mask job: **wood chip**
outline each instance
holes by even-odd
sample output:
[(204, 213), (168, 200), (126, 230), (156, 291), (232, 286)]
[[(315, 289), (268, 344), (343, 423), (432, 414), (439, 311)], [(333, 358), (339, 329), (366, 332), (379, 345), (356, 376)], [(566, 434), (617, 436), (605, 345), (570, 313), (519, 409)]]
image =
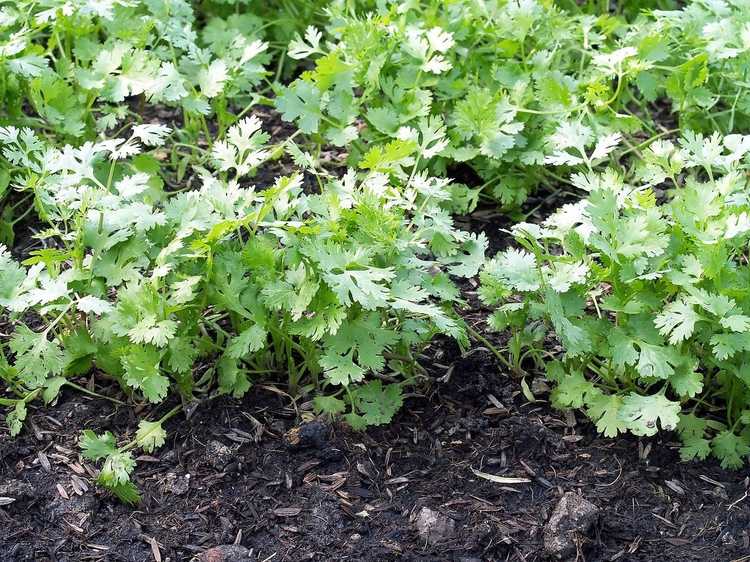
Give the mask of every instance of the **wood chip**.
[(722, 487), (720, 488), (725, 488), (725, 485), (719, 482), (704, 475), (699, 475), (699, 478), (704, 481), (715, 486)]
[(386, 481), (387, 486), (388, 485), (396, 485), (406, 483), (410, 482), (409, 481), (408, 477), (400, 476), (402, 477), (398, 477), (392, 478)]
[(665, 485), (672, 490), (678, 494), (682, 495), (686, 494), (684, 490), (676, 481), (672, 480), (665, 480)]
[(15, 498), (7, 497), (0, 497), (0, 506), (5, 506), (10, 504), (16, 501), (16, 499)]
[(159, 547), (157, 541), (152, 537), (145, 537), (150, 546), (155, 562), (162, 562), (162, 559)]
[(57, 483), (56, 486), (58, 492), (60, 496), (67, 500), (69, 500), (70, 499), (68, 494), (63, 486), (59, 483)]
[(72, 523), (64, 519), (64, 523), (79, 534), (84, 534), (84, 529), (79, 526)]
[(507, 477), (499, 476), (487, 473), (471, 468), (472, 472), (478, 477), (497, 483), (506, 485), (515, 484), (529, 483), (532, 481), (528, 478), (520, 477)]
[(37, 455), (38, 460), (43, 469), (47, 472), (51, 472), (51, 465), (48, 458), (44, 453), (40, 451)]
[(277, 508), (273, 510), (274, 515), (281, 517), (293, 517), (299, 515), (302, 511), (302, 509), (298, 507), (290, 507), (286, 508)]

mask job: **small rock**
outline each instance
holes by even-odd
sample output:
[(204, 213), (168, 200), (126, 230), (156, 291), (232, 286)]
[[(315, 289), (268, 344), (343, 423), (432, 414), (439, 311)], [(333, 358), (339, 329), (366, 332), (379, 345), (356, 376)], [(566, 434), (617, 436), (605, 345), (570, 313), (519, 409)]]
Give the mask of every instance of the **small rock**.
[(236, 450), (216, 440), (211, 440), (206, 446), (205, 455), (209, 464), (218, 470), (223, 470), (234, 458)]
[(284, 436), (284, 440), (289, 447), (293, 449), (312, 448), (320, 449), (327, 443), (329, 431), (329, 426), (317, 420), (302, 424), (289, 430)]
[(419, 512), (416, 518), (416, 527), (421, 537), (433, 544), (441, 542), (451, 537), (455, 534), (455, 522), (450, 518), (438, 512), (424, 506)]
[(190, 483), (190, 474), (181, 475), (171, 472), (166, 474), (165, 488), (167, 492), (178, 496), (183, 495), (188, 492)]
[(598, 518), (600, 511), (598, 507), (574, 492), (566, 492), (558, 503), (545, 527), (543, 536), (545, 554), (560, 559), (571, 557), (576, 555), (579, 547)]
[(251, 560), (251, 551), (244, 547), (239, 545), (222, 545), (211, 548), (204, 552), (194, 559), (195, 562), (245, 562)]

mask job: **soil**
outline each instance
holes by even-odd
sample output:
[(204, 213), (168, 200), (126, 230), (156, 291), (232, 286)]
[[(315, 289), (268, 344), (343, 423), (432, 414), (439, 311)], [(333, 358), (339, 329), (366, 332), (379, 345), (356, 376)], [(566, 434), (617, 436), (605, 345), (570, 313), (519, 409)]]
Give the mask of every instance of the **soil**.
[[(308, 404), (294, 404), (274, 386), (259, 386), (242, 401), (219, 398), (201, 403), (189, 418), (177, 417), (168, 422), (169, 443), (155, 454), (140, 456), (135, 478), (144, 498), (136, 509), (126, 507), (93, 486), (94, 467), (79, 457), (77, 438), (83, 428), (126, 435), (137, 425), (133, 409), (75, 393), (65, 393), (56, 406), (32, 411), (26, 433), (14, 440), (0, 436), (0, 495), (17, 499), (0, 508), (0, 561), (183, 561), (217, 545), (236, 544), (249, 548), (250, 560), (299, 561), (303, 560), (520, 561), (544, 560), (543, 528), (563, 494), (576, 491), (601, 510), (597, 524), (578, 542), (578, 561), (750, 561), (748, 471), (726, 472), (713, 463), (679, 463), (675, 442), (598, 438), (582, 418), (549, 409), (542, 385), (532, 384), (539, 402), (530, 403), (517, 391), (519, 384), (500, 371), (491, 354), (480, 347), (462, 355), (450, 342), (437, 342), (424, 353), (432, 375), (423, 394), (411, 394), (394, 424), (359, 433), (312, 418)], [(418, 518), (423, 507), (444, 519), (440, 532), (420, 535)], [(486, 480), (485, 474), (524, 479), (510, 484)]]

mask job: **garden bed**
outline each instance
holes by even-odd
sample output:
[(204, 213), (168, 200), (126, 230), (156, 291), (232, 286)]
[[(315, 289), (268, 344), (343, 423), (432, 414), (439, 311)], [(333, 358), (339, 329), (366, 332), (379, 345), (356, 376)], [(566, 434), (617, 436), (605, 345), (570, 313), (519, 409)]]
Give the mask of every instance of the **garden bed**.
[[(544, 561), (543, 528), (564, 492), (576, 491), (602, 510), (598, 521), (582, 541), (579, 561), (636, 561), (747, 560), (750, 514), (747, 473), (721, 470), (715, 463), (681, 463), (674, 443), (651, 440), (597, 438), (584, 418), (551, 410), (544, 401), (530, 404), (482, 347), (462, 355), (450, 344), (437, 344), (426, 350), (426, 364), (432, 377), (423, 394), (411, 396), (393, 424), (359, 433), (340, 425), (311, 424), (318, 432), (295, 448), (284, 435), (310, 417), (305, 404), (295, 405), (274, 386), (258, 387), (242, 401), (219, 398), (198, 404), (189, 420), (181, 416), (169, 422), (167, 446), (140, 459), (135, 477), (144, 499), (135, 511), (96, 489), (90, 474), (94, 468), (80, 458), (77, 442), (82, 429), (111, 430), (122, 436), (135, 431), (136, 419), (131, 407), (118, 408), (106, 401), (66, 392), (56, 407), (32, 412), (28, 431), (13, 441), (4, 436), (0, 448), (0, 488), (15, 487), (19, 499), (0, 508), (2, 561), (109, 561), (186, 560), (216, 545), (239, 543), (252, 552), (251, 560), (305, 560)], [(423, 506), (453, 520), (443, 536), (424, 537), (416, 528)], [(503, 485), (477, 476), (471, 470), (529, 481)]]

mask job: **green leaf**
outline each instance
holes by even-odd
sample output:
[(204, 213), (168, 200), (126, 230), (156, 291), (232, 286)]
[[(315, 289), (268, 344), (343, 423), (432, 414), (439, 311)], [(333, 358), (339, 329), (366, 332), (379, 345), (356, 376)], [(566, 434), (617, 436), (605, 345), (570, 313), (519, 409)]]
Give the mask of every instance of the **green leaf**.
[(141, 391), (146, 399), (153, 403), (158, 403), (166, 397), (169, 389), (169, 379), (160, 373), (161, 353), (152, 346), (129, 346), (121, 360), (124, 371), (124, 379), (127, 385)]
[(320, 357), (320, 365), (324, 370), (327, 378), (330, 384), (347, 386), (352, 382), (356, 382), (360, 381), (364, 378), (365, 370), (354, 362), (353, 357), (354, 352), (352, 350), (344, 355), (340, 355), (333, 352), (328, 352)]
[(744, 437), (737, 435), (730, 430), (724, 430), (716, 435), (711, 441), (711, 448), (716, 457), (720, 459), (722, 468), (738, 469), (744, 466), (747, 458), (750, 453), (750, 447)]
[(323, 116), (321, 110), (321, 94), (316, 86), (304, 80), (296, 80), (291, 86), (285, 87), (275, 101), (276, 107), (281, 113), (285, 121), (296, 121), (300, 130), (305, 133), (314, 133), (318, 132), (320, 121)]
[(230, 393), (236, 398), (240, 398), (252, 387), (245, 371), (240, 368), (237, 360), (226, 355), (218, 362), (219, 382), (219, 388), (222, 393)]
[(109, 488), (129, 482), (130, 476), (135, 467), (135, 461), (130, 452), (119, 450), (110, 454), (106, 458), (99, 475), (98, 482)]
[(669, 336), (669, 344), (676, 345), (687, 339), (692, 335), (695, 325), (702, 318), (695, 311), (692, 305), (684, 300), (678, 300), (667, 305), (662, 312), (656, 316), (654, 322), (661, 335), (665, 336)]
[(697, 362), (685, 361), (676, 368), (674, 373), (669, 379), (669, 384), (680, 397), (688, 397), (693, 398), (702, 392), (703, 388), (703, 375), (696, 371)]
[(349, 413), (344, 416), (344, 421), (349, 424), (352, 429), (356, 431), (361, 431), (366, 429), (368, 425), (365, 416), (360, 415), (355, 413)]
[(64, 377), (54, 377), (47, 380), (44, 385), (44, 389), (42, 395), (45, 404), (50, 404), (59, 394), (61, 388), (67, 383), (67, 379)]
[(611, 354), (614, 365), (620, 368), (633, 365), (638, 361), (639, 354), (635, 346), (635, 341), (631, 338), (620, 328), (614, 328), (609, 333), (608, 338), (608, 342), (611, 348)]
[(353, 392), (355, 400), (356, 409), (363, 415), (366, 425), (378, 425), (389, 423), (395, 414), (402, 407), (402, 396), (400, 384), (389, 384), (383, 387), (381, 380), (374, 380), (362, 386), (357, 387)]
[(10, 433), (11, 437), (17, 436), (21, 431), (23, 427), (23, 422), (25, 421), (27, 414), (27, 410), (26, 405), (23, 400), (16, 400), (13, 410), (12, 410), (6, 414), (6, 420)]
[(93, 461), (97, 461), (107, 457), (117, 452), (117, 447), (115, 437), (111, 432), (107, 431), (103, 434), (98, 436), (91, 430), (84, 430), (81, 435), (80, 444), (84, 457)]
[(239, 359), (249, 354), (257, 351), (263, 348), (266, 344), (267, 332), (261, 326), (256, 324), (245, 330), (231, 340), (227, 348), (227, 353), (231, 358)]
[(639, 374), (643, 377), (653, 377), (661, 379), (668, 379), (674, 372), (673, 366), (679, 362), (674, 351), (669, 348), (661, 346), (648, 344), (644, 342), (639, 342), (640, 351), (639, 358), (636, 368)]
[(609, 395), (601, 393), (590, 393), (587, 394), (587, 414), (596, 424), (597, 431), (610, 438), (615, 437), (620, 433), (624, 433), (627, 429), (627, 424), (620, 418), (620, 411), (624, 402), (621, 397), (615, 394)]
[(319, 395), (314, 397), (313, 404), (315, 411), (319, 413), (326, 413), (333, 416), (343, 413), (346, 409), (346, 402), (333, 396), (325, 396)]
[(65, 367), (65, 356), (59, 345), (55, 342), (47, 339), (47, 333), (35, 333), (22, 323), (16, 329), (11, 339), (9, 346), (11, 350), (16, 355), (15, 366), (18, 370), (21, 381), (30, 388), (37, 388), (43, 385), (46, 378), (50, 375), (60, 375)]
[(552, 400), (555, 406), (565, 408), (580, 408), (584, 406), (585, 396), (595, 388), (593, 384), (585, 378), (581, 372), (572, 370), (561, 379), (552, 393)]
[(541, 280), (534, 255), (523, 250), (509, 249), (491, 260), (484, 269), (487, 274), (498, 279), (506, 286), (523, 292), (540, 290)]
[(631, 392), (623, 401), (619, 416), (620, 420), (627, 425), (628, 429), (638, 436), (654, 436), (658, 430), (657, 422), (660, 422), (662, 430), (671, 430), (676, 428), (679, 422), (679, 414), (681, 409), (679, 403), (668, 400), (663, 394), (658, 394), (642, 396)]
[(138, 426), (135, 439), (139, 446), (145, 451), (149, 453), (164, 445), (167, 435), (160, 422), (149, 422), (145, 420), (140, 420)]
[(681, 414), (678, 429), (683, 445), (680, 450), (680, 455), (682, 459), (686, 461), (696, 459), (703, 460), (708, 457), (711, 451), (711, 442), (705, 436), (708, 426), (707, 421), (692, 414)]
[(129, 505), (135, 505), (139, 503), (141, 499), (141, 497), (136, 486), (130, 481), (119, 483), (112, 485), (98, 481), (98, 483), (102, 484), (114, 494), (121, 501)]

